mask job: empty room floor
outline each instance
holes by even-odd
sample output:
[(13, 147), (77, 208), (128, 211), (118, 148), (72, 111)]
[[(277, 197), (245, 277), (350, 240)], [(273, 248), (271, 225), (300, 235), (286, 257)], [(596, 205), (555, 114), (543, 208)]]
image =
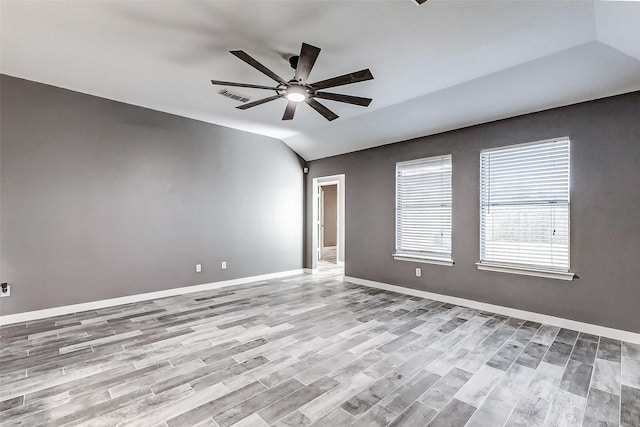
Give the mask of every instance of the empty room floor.
[(266, 281), (57, 317), (0, 328), (0, 426), (116, 425), (139, 426), (390, 426), (636, 426), (640, 425), (640, 346), (454, 305), (348, 284), (327, 273)]

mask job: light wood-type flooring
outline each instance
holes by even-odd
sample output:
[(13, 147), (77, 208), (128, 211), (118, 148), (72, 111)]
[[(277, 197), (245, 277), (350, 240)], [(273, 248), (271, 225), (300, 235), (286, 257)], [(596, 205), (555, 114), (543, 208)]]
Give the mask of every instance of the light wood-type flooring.
[(317, 274), (267, 281), (57, 317), (0, 328), (0, 425), (5, 426), (234, 426), (483, 426), (640, 426), (640, 346), (435, 301), (352, 285), (339, 280), (335, 270), (326, 270)]

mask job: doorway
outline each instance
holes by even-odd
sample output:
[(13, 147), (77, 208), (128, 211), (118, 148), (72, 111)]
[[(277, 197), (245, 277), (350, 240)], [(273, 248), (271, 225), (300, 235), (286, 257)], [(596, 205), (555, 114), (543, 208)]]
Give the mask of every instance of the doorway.
[(337, 264), (337, 242), (338, 238), (337, 225), (338, 221), (337, 198), (337, 184), (326, 184), (320, 186), (320, 195), (319, 214), (320, 218), (319, 225), (319, 231), (320, 242), (318, 254), (318, 260), (330, 264)]
[(336, 175), (313, 179), (313, 241), (312, 269), (313, 273), (322, 272), (329, 272), (335, 274), (344, 274), (344, 231), (345, 227), (344, 202), (345, 179), (344, 175)]

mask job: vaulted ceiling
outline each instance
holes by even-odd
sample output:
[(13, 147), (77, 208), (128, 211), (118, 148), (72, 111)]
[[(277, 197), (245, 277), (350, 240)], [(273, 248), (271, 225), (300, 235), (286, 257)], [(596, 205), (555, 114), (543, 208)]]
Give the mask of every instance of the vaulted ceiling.
[[(0, 73), (10, 75), (217, 124), (279, 138), (306, 159), (311, 160), (508, 117), (640, 89), (640, 2), (624, 1), (430, 0), (418, 7), (413, 0), (326, 1), (320, 0), (275, 1), (59, 1), (1, 0)], [(280, 75), (294, 75), (286, 59), (299, 51), (302, 41), (323, 48), (310, 76), (312, 82), (369, 67), (376, 79), (337, 88), (335, 92), (374, 98), (368, 108), (322, 100), (341, 118), (330, 122), (304, 104), (298, 108), (294, 121), (281, 121), (286, 101), (278, 100), (244, 111), (233, 108), (240, 104), (217, 93), (224, 87), (211, 86), (210, 79), (273, 85), (270, 79), (227, 52), (242, 49)], [(263, 90), (229, 88), (254, 100), (270, 95)]]

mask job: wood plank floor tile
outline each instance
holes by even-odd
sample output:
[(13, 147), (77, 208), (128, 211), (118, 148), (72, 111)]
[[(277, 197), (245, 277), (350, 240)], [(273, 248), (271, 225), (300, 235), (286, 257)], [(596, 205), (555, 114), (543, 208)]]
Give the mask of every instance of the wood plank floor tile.
[(477, 409), (463, 402), (453, 399), (448, 405), (444, 407), (428, 425), (430, 427), (441, 427), (460, 426), (464, 426), (476, 410)]
[(611, 339), (605, 337), (601, 337), (600, 342), (597, 353), (597, 358), (599, 358), (614, 362), (621, 362), (621, 341)]
[(118, 426), (137, 427), (146, 427), (163, 423), (170, 418), (174, 418), (207, 403), (214, 401), (230, 392), (223, 384), (217, 384), (213, 386), (195, 393), (187, 397), (165, 405), (147, 412), (142, 413), (129, 419), (119, 421)]
[(611, 427), (618, 426), (620, 421), (620, 415), (619, 411), (620, 403), (620, 397), (606, 392), (595, 389), (591, 389), (587, 401), (583, 424), (584, 427), (591, 427), (595, 426), (602, 427)]
[(333, 411), (312, 424), (311, 423), (311, 427), (328, 427), (345, 426), (349, 425), (354, 421), (354, 417), (343, 409), (339, 407)]
[(496, 369), (488, 365), (485, 365), (468, 381), (464, 384), (460, 390), (455, 394), (455, 398), (476, 408), (479, 408), (486, 398), (491, 392), (495, 386), (499, 383), (505, 374), (502, 370)]
[(587, 399), (559, 389), (549, 410), (547, 416), (544, 426), (546, 427), (557, 426), (576, 426), (581, 425), (584, 415)]
[(228, 427), (249, 416), (299, 390), (304, 388), (304, 384), (294, 379), (291, 379), (252, 397), (225, 411), (213, 416), (214, 421), (221, 427)]
[(443, 377), (418, 399), (421, 403), (438, 410), (443, 409), (446, 405), (461, 388), (472, 378), (473, 374), (467, 372), (457, 368), (454, 368)]
[(621, 407), (620, 424), (624, 427), (631, 427), (638, 424), (640, 417), (640, 389), (636, 389), (628, 386), (622, 386), (621, 391)]
[(511, 415), (504, 426), (507, 427), (539, 427), (543, 426), (545, 420), (551, 404), (551, 401), (541, 397), (531, 394), (527, 394), (522, 397), (514, 409)]
[(583, 397), (587, 397), (588, 392), (593, 370), (592, 366), (577, 361), (571, 360), (568, 363), (561, 381), (560, 388)]
[(622, 384), (626, 385), (631, 387), (640, 389), (640, 360), (631, 359), (633, 358), (622, 357)]
[(340, 270), (329, 268), (316, 275), (299, 275), (71, 314), (0, 327), (0, 426), (51, 426), (62, 425), (166, 427), (183, 426), (213, 427), (404, 426), (541, 426), (640, 425), (640, 345), (426, 299), (346, 283), (339, 278)]
[(388, 374), (374, 383), (367, 389), (355, 395), (343, 403), (341, 407), (355, 417), (359, 417), (383, 399), (394, 390), (407, 381), (407, 378), (394, 371)]
[(398, 414), (402, 413), (405, 410), (411, 405), (434, 384), (441, 378), (437, 375), (426, 370), (423, 370), (384, 398), (380, 403), (382, 405)]
[(376, 405), (355, 421), (350, 426), (357, 427), (385, 427), (392, 421), (397, 417), (397, 414), (390, 410), (380, 405)]
[(329, 413), (345, 401), (372, 385), (376, 381), (365, 374), (359, 373), (351, 378), (349, 382), (343, 383), (332, 389), (308, 403), (298, 410), (305, 415), (310, 422), (315, 422)]
[(223, 412), (252, 397), (265, 391), (266, 387), (257, 381), (232, 392), (226, 394), (218, 398), (207, 402), (182, 414), (172, 418), (166, 421), (169, 427), (175, 427), (195, 424), (205, 419)]
[(272, 424), (291, 413), (297, 410), (306, 404), (311, 401), (339, 385), (337, 381), (327, 377), (323, 377), (312, 383), (299, 389), (280, 400), (259, 411), (258, 415), (268, 423)]
[(389, 427), (414, 426), (424, 426), (434, 418), (437, 413), (435, 409), (426, 406), (419, 402), (415, 402), (398, 416), (393, 422), (389, 424)]

